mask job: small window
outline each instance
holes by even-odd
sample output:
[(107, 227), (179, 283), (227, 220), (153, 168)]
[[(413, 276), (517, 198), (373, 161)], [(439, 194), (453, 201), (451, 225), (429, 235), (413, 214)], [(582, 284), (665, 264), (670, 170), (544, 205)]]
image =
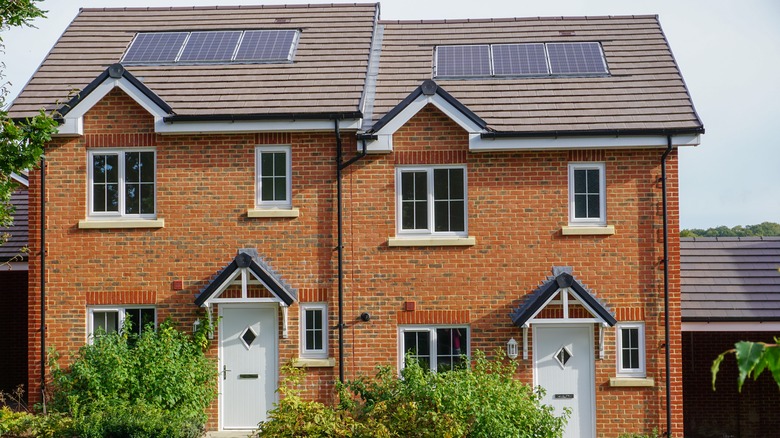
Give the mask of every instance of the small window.
[(261, 146), (256, 149), (256, 207), (261, 208), (291, 208), (291, 148), (287, 146)]
[(154, 307), (148, 306), (141, 307), (97, 307), (89, 309), (88, 334), (88, 338), (91, 340), (96, 332), (103, 331), (107, 333), (111, 333), (119, 331), (122, 327), (130, 327), (132, 333), (139, 334), (150, 324), (156, 327), (156, 312)]
[(644, 323), (637, 322), (635, 323), (621, 323), (617, 325), (617, 343), (618, 357), (617, 372), (619, 376), (630, 377), (645, 377), (646, 373), (645, 368), (645, 350)]
[(436, 236), (466, 236), (467, 229), (466, 170), (464, 166), (457, 167), (406, 167), (397, 169), (397, 215), (399, 235), (413, 235), (428, 234)]
[(468, 365), (468, 359), (470, 355), (469, 344), (469, 333), (467, 327), (437, 327), (409, 326), (400, 328), (400, 346), (399, 351), (401, 368), (404, 364), (407, 357), (416, 360), (425, 368), (429, 368), (433, 371), (446, 371), (463, 368)]
[(300, 303), (301, 319), (301, 357), (308, 358), (328, 358), (327, 304), (323, 303)]
[(155, 218), (156, 206), (156, 174), (155, 151), (146, 149), (118, 150), (93, 150), (89, 152), (89, 214), (91, 218)]
[(606, 226), (606, 188), (605, 167), (604, 163), (571, 163), (569, 167), (569, 224), (573, 226), (579, 225), (588, 226)]

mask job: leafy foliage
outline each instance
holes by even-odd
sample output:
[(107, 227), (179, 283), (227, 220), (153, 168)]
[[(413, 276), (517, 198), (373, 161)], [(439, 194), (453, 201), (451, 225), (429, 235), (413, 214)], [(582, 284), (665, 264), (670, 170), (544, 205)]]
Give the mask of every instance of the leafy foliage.
[(166, 321), (155, 331), (151, 325), (139, 335), (133, 334), (129, 326), (119, 333), (100, 333), (96, 335), (93, 344), (83, 346), (78, 352), (68, 370), (59, 369), (55, 355), (52, 360), (53, 394), (49, 409), (69, 416), (74, 420), (69, 434), (81, 437), (154, 437), (158, 436), (179, 437), (196, 437), (202, 434), (206, 420), (205, 410), (216, 396), (215, 384), (216, 366), (205, 356), (200, 344), (187, 335), (175, 329), (170, 321)]
[(489, 361), (482, 352), (476, 352), (472, 369), (462, 369), (441, 373), (432, 373), (409, 358), (400, 378), (388, 367), (381, 367), (374, 378), (360, 378), (338, 387), (340, 404), (331, 408), (320, 403), (303, 401), (297, 388), (301, 381), (302, 371), (285, 367), (287, 378), (280, 390), (284, 397), (270, 414), (271, 420), (259, 424), (258, 437), (299, 437), (303, 436), (373, 438), (410, 437), (556, 437), (561, 435), (569, 413), (556, 417), (551, 406), (541, 405), (541, 393), (515, 379), (517, 362)]
[(755, 380), (766, 370), (768, 369), (780, 390), (780, 344), (780, 338), (775, 338), (775, 344), (769, 344), (761, 342), (754, 342), (744, 341), (736, 343), (734, 348), (721, 353), (713, 362), (711, 369), (713, 390), (715, 390), (715, 384), (720, 365), (727, 355), (734, 354), (737, 362), (739, 372), (738, 379), (738, 388), (740, 392), (745, 381), (749, 376)]
[[(18, 173), (36, 166), (44, 150), (44, 146), (56, 131), (57, 123), (51, 116), (42, 111), (34, 117), (26, 120), (16, 121), (9, 118), (7, 111), (0, 109), (0, 227), (6, 227), (12, 224), (13, 207), (10, 203), (11, 196), (16, 187), (16, 183), (11, 177), (11, 173)], [(44, 16), (44, 12), (35, 5), (41, 0), (0, 0), (0, 30), (13, 26), (30, 25), (30, 21), (36, 18)], [(0, 94), (0, 108), (4, 108), (7, 88), (3, 85)], [(0, 245), (6, 239), (0, 236)], [(2, 47), (2, 40), (0, 36), (0, 50)]]
[(764, 222), (760, 224), (744, 226), (739, 225), (731, 228), (724, 226), (706, 229), (685, 229), (681, 231), (680, 236), (683, 237), (740, 237), (763, 236), (780, 236), (780, 224), (771, 222)]

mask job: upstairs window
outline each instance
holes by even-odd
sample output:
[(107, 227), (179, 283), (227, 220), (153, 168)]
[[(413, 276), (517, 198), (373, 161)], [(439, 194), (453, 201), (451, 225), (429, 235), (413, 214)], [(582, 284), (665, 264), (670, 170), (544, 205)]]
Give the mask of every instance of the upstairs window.
[(586, 226), (606, 226), (606, 188), (605, 167), (604, 163), (570, 163), (569, 168), (569, 224), (573, 226), (579, 225)]
[(256, 148), (256, 207), (261, 208), (283, 208), (288, 209), (292, 207), (291, 196), (291, 148), (287, 146), (261, 146)]
[(271, 29), (267, 30), (198, 31), (188, 32), (143, 32), (136, 35), (123, 57), (121, 62), (126, 65), (155, 65), (179, 63), (186, 64), (230, 63), (274, 63), (291, 62), (299, 37), (299, 30)]
[(397, 169), (397, 218), (399, 235), (465, 236), (467, 229), (466, 171), (465, 166), (449, 167), (402, 167)]
[(570, 42), (566, 43), (540, 43), (437, 46), (434, 55), (434, 78), (449, 78), (519, 76), (601, 76), (609, 74), (601, 45), (597, 42)]
[(91, 218), (154, 218), (156, 209), (156, 186), (155, 151), (146, 149), (129, 149), (125, 150), (107, 149), (89, 151), (89, 213)]

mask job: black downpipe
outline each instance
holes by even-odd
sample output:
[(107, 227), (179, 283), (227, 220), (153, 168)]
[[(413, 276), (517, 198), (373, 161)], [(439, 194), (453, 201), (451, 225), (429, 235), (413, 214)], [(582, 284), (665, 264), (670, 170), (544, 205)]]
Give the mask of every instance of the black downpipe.
[(45, 394), (46, 384), (45, 380), (46, 374), (46, 346), (45, 342), (46, 328), (46, 314), (45, 271), (46, 247), (45, 238), (46, 226), (45, 203), (45, 184), (46, 164), (45, 157), (42, 156), (40, 165), (41, 177), (41, 186), (40, 190), (41, 202), (40, 206), (41, 210), (41, 219), (40, 223), (41, 229), (41, 261), (40, 284), (41, 294), (40, 298), (41, 302), (41, 359), (41, 390), (43, 413), (46, 414), (46, 392)]
[(338, 258), (338, 334), (339, 342), (338, 346), (339, 366), (339, 380), (342, 384), (345, 380), (344, 373), (344, 325), (343, 309), (344, 305), (343, 298), (344, 283), (343, 276), (343, 232), (342, 171), (349, 166), (365, 156), (367, 152), (366, 140), (362, 140), (362, 152), (343, 163), (342, 145), (339, 124), (339, 120), (335, 119), (334, 127), (336, 139), (337, 189), (337, 212), (338, 234), (337, 250)]
[(664, 290), (665, 339), (665, 362), (666, 384), (666, 411), (667, 431), (666, 436), (670, 437), (672, 432), (671, 389), (670, 368), (670, 332), (669, 309), (669, 261), (668, 238), (668, 221), (667, 188), (666, 160), (672, 149), (672, 140), (671, 136), (667, 136), (667, 148), (661, 159), (661, 168), (663, 216), (663, 254)]

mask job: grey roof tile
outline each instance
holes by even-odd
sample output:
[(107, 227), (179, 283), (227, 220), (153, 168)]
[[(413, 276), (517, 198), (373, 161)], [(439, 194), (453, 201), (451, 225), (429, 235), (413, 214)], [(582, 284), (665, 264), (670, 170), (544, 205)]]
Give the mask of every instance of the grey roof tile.
[(13, 223), (10, 227), (4, 228), (0, 228), (0, 236), (6, 236), (7, 240), (4, 244), (0, 245), (0, 262), (11, 261), (26, 261), (28, 257), (27, 253), (22, 250), (28, 246), (29, 237), (28, 216), (28, 189), (25, 187), (20, 187), (11, 195), (11, 203), (15, 209), (13, 216)]
[(780, 320), (780, 241), (780, 237), (751, 237), (747, 238), (681, 238), (681, 269), (682, 315), (683, 321), (702, 320), (722, 320), (745, 321)]

